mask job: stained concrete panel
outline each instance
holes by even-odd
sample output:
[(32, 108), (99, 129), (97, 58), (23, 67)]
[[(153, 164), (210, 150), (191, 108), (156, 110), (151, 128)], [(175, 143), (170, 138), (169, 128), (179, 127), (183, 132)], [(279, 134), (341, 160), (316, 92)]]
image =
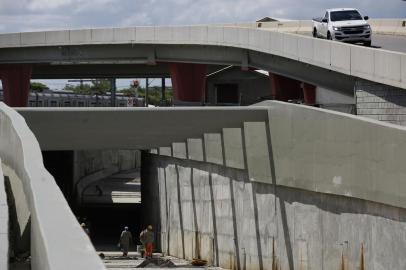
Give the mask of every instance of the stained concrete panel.
[(114, 41), (114, 29), (112, 28), (108, 28), (110, 29), (93, 29), (91, 30), (92, 40), (93, 42), (102, 43), (110, 43)]
[(401, 80), (402, 88), (406, 88), (406, 55), (402, 55), (401, 58)]
[(268, 139), (265, 122), (244, 122), (244, 136), (247, 162), (249, 178), (251, 181), (267, 183), (272, 183), (269, 152), (268, 143)]
[(247, 28), (239, 28), (238, 31), (238, 44), (241, 46), (248, 46), (249, 42), (249, 29)]
[(264, 52), (268, 52), (269, 51), (270, 41), (270, 35), (269, 31), (259, 31), (260, 35), (260, 45), (259, 47), (260, 51)]
[(136, 35), (135, 28), (131, 27), (126, 27), (128, 28), (114, 28), (114, 41), (118, 42), (122, 42), (127, 41), (125, 42), (133, 41), (136, 39)]
[(165, 42), (173, 40), (173, 28), (171, 27), (166, 27), (160, 26), (162, 27), (155, 27), (155, 37), (158, 42)]
[(296, 35), (283, 34), (284, 44), (284, 53), (285, 57), (298, 60), (297, 59), (299, 58), (298, 49), (298, 39), (302, 37), (300, 37)]
[(154, 27), (150, 27), (147, 26), (143, 27), (136, 27), (136, 41), (139, 42), (147, 42), (154, 41), (155, 39), (155, 32)]
[(381, 78), (382, 83), (387, 82), (393, 81), (400, 82), (401, 80), (401, 56), (405, 55), (401, 53), (393, 53), (389, 54), (385, 51), (379, 50), (375, 50), (374, 66), (375, 64), (374, 70), (374, 74), (376, 78)]
[(224, 27), (208, 27), (208, 42), (211, 44), (219, 44), (224, 42)]
[(190, 41), (191, 39), (191, 31), (189, 26), (180, 26), (178, 27), (174, 27), (173, 30), (173, 36), (175, 41), (177, 42), (181, 42)]
[(205, 134), (204, 135), (204, 145), (206, 162), (214, 163), (216, 164), (223, 165), (223, 155), (222, 142), (222, 138), (220, 133), (207, 133)]
[(206, 44), (208, 39), (208, 27), (206, 26), (193, 26), (191, 27), (190, 28), (190, 38), (191, 42), (199, 44)]
[(249, 29), (249, 44), (248, 44), (250, 49), (259, 49), (261, 46), (261, 30), (253, 29)]
[(26, 33), (21, 33), (21, 45), (33, 45), (46, 44), (45, 33), (46, 32), (28, 32)]
[(284, 42), (283, 33), (275, 32), (271, 32), (270, 43), (270, 53), (281, 56), (285, 55), (284, 54)]
[(19, 47), (21, 44), (21, 34), (19, 33), (11, 34), (1, 34), (0, 37), (0, 46), (3, 47)]
[(82, 30), (70, 30), (70, 43), (73, 44), (78, 44), (91, 43), (91, 37), (92, 39), (91, 30), (89, 29), (86, 29)]
[(69, 42), (69, 31), (46, 31), (45, 34), (46, 43), (49, 44), (68, 44)]
[(203, 139), (199, 138), (189, 138), (187, 140), (188, 158), (192, 160), (200, 161), (204, 161), (203, 141)]
[(225, 27), (224, 30), (224, 42), (228, 44), (236, 46), (237, 44), (238, 46), (238, 37), (239, 39), (238, 33), (238, 29), (231, 27)]
[(223, 131), (223, 136), (224, 150), (226, 166), (239, 169), (245, 169), (244, 153), (243, 149), (242, 132), (242, 128), (224, 128)]
[(375, 49), (368, 48), (357, 46), (351, 46), (351, 75), (358, 76), (368, 79), (373, 79), (374, 73), (374, 51)]
[(313, 49), (314, 49), (313, 53), (314, 57), (314, 62), (322, 66), (330, 66), (331, 56), (331, 46), (332, 42), (330, 41), (319, 39), (315, 39), (313, 45)]
[(344, 72), (348, 74), (350, 72), (351, 64), (351, 47), (339, 42), (333, 42), (331, 45), (331, 67), (336, 70)]
[(303, 38), (298, 40), (298, 44), (299, 58), (301, 61), (306, 62), (308, 63), (313, 61), (314, 50), (313, 49), (314, 38)]
[(159, 155), (168, 156), (172, 156), (172, 148), (170, 147), (159, 147)]
[(187, 157), (187, 148), (186, 143), (182, 142), (173, 142), (172, 145), (173, 157), (177, 158), (186, 159)]

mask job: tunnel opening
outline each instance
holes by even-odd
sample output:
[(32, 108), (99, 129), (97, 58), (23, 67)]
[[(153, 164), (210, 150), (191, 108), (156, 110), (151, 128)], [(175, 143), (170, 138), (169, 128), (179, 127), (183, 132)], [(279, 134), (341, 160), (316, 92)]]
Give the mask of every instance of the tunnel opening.
[(56, 182), (70, 206), (72, 207), (73, 191), (73, 187), (72, 183), (73, 179), (73, 173), (74, 151), (42, 151), (43, 161), (44, 165), (47, 170), (54, 178)]
[(141, 153), (137, 150), (118, 150), (82, 151), (43, 151), (44, 165), (54, 178), (70, 206), (72, 211), (80, 224), (85, 223), (91, 240), (97, 251), (119, 251), (118, 245), (121, 233), (126, 225), (132, 234), (134, 242), (129, 251), (136, 251), (136, 245), (140, 245), (139, 235), (147, 223), (146, 213), (143, 209), (141, 197)]

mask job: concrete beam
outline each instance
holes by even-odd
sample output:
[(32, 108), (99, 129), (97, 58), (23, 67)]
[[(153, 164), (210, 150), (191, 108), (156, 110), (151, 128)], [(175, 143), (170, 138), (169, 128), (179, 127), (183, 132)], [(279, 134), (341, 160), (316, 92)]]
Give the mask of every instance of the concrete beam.
[[(242, 122), (246, 121), (267, 120), (267, 109), (246, 107), (242, 108), (232, 107), (219, 108), (190, 107), (186, 108), (63, 108), (22, 108), (17, 111), (22, 114), (30, 128), (36, 136), (43, 150), (94, 149), (148, 149), (170, 145), (174, 142), (180, 142), (185, 141), (189, 138), (197, 138), (206, 132), (218, 132), (227, 127), (240, 127)], [(116, 140), (113, 138), (121, 138)]]

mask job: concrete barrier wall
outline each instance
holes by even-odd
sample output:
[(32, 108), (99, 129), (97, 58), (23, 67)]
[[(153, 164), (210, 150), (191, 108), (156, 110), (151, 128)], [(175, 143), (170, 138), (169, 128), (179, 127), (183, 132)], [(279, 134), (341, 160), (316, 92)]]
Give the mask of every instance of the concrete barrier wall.
[(90, 241), (79, 225), (53, 178), (44, 168), (39, 144), (21, 116), (3, 103), (0, 103), (0, 155), (4, 164), (14, 170), (15, 174), (20, 178), (23, 184), (24, 191), (31, 215), (31, 268), (35, 270), (58, 269), (104, 269), (104, 265), (97, 255)]
[[(287, 32), (297, 32), (302, 28), (308, 27), (309, 23), (305, 21), (297, 21), (295, 22), (272, 22), (262, 28), (255, 28), (243, 26), (188, 26), (166, 27), (145, 27), (73, 30), (30, 33), (6, 34), (0, 34), (0, 48), (15, 47), (50, 46), (102, 44), (139, 44), (198, 45), (227, 46), (251, 50), (279, 56), (357, 77), (406, 89), (406, 54), (377, 49), (369, 48), (317, 39), (311, 37), (289, 33)], [(267, 31), (263, 29), (272, 29), (276, 24), (282, 31)], [(378, 24), (381, 29), (386, 29), (383, 25), (387, 21), (380, 21)], [(399, 19), (390, 24), (404, 24)]]
[(406, 208), (406, 195), (404, 191), (406, 170), (401, 162), (406, 154), (405, 141), (406, 128), (356, 116), (309, 107), (274, 101), (268, 101), (249, 107), (266, 109), (268, 113), (268, 120), (244, 121), (238, 126), (220, 129), (216, 132), (204, 133), (199, 137), (186, 139), (150, 152), (164, 156), (201, 161), (233, 168), (246, 170), (250, 181), (269, 184), (274, 183), (283, 186), (368, 200), (399, 207)]
[[(406, 261), (400, 253), (406, 248), (406, 203), (405, 182), (406, 171), (403, 162), (406, 151), (405, 128), (351, 115), (281, 102), (269, 101), (254, 105), (268, 110), (268, 121), (242, 122), (240, 128), (227, 128), (204, 134), (199, 138), (192, 138), (152, 151), (144, 161), (149, 173), (144, 175), (143, 184), (159, 186), (159, 206), (151, 216), (160, 217), (151, 220), (160, 231), (161, 248), (165, 253), (189, 259), (200, 256), (212, 264), (232, 269), (405, 269)], [(148, 201), (158, 200), (155, 196)]]
[[(5, 184), (2, 168), (0, 165), (0, 269), (8, 269), (9, 246), (9, 214)], [(1, 165), (1, 158), (0, 163)]]
[(159, 198), (156, 192), (145, 198), (151, 205), (155, 205), (154, 211), (148, 213), (149, 221), (159, 232), (162, 251), (173, 256), (190, 259), (198, 257), (208, 260), (208, 264), (230, 269), (264, 270), (285, 269), (369, 269), (382, 270), (386, 269), (403, 270), (406, 266), (406, 261), (403, 255), (406, 245), (406, 210), (372, 202), (348, 197), (307, 191), (300, 189), (251, 181), (245, 170), (231, 168), (215, 164), (155, 155), (150, 155), (142, 160), (148, 174), (144, 175), (143, 184), (159, 191)]
[(406, 170), (401, 161), (406, 153), (405, 135), (406, 131), (404, 127), (389, 124), (365, 118), (308, 107), (278, 102), (265, 103), (270, 106), (270, 129), (273, 160), (276, 184), (285, 186), (364, 199), (390, 205), (406, 208), (405, 178)]

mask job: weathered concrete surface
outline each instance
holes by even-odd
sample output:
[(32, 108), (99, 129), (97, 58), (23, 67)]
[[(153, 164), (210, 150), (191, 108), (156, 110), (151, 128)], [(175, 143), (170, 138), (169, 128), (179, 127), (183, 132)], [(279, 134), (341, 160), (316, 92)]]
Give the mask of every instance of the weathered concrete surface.
[(151, 188), (159, 187), (159, 196), (151, 193), (144, 198), (159, 205), (159, 209), (155, 208), (150, 216), (161, 217), (160, 230), (162, 241), (161, 248), (164, 253), (189, 259), (199, 256), (214, 264), (225, 268), (244, 269), (360, 269), (363, 257), (365, 269), (381, 270), (388, 269), (403, 270), (406, 266), (406, 259), (403, 255), (406, 245), (406, 210), (399, 208), (348, 197), (313, 192), (286, 187), (250, 181), (246, 171), (226, 167), (218, 165), (146, 154), (143, 160), (147, 172), (143, 183)]
[(167, 107), (155, 108), (96, 108), (24, 108), (18, 109), (39, 141), (42, 150), (95, 150), (118, 149), (147, 149), (171, 146), (173, 142), (185, 142), (189, 138), (199, 138), (203, 133), (218, 132), (223, 128), (232, 127), (240, 127), (243, 121), (262, 121), (267, 119), (267, 110), (263, 108), (235, 107), (205, 107), (171, 108)]
[(30, 251), (31, 224), (30, 223), (31, 215), (24, 189), (23, 183), (16, 173), (11, 168), (4, 164), (1, 165), (5, 178), (5, 184), (9, 205), (9, 213), (10, 221), (9, 223), (10, 257), (14, 258)]
[(0, 154), (2, 158), (2, 163), (11, 168), (21, 181), (29, 211), (31, 215), (31, 266), (32, 270), (65, 269), (104, 269), (102, 262), (98, 257), (89, 239), (81, 228), (52, 176), (45, 170), (39, 145), (33, 134), (29, 129), (21, 115), (0, 102)]
[(77, 195), (76, 198), (79, 203), (82, 199), (82, 194), (84, 189), (93, 183), (117, 173), (121, 171), (125, 171), (135, 169), (139, 169), (141, 166), (141, 153), (137, 150), (79, 150), (74, 152), (74, 169), (73, 167), (74, 175), (73, 183)]
[(358, 80), (355, 86), (355, 88), (357, 115), (363, 116), (389, 123), (406, 126), (406, 93), (404, 89), (384, 85), (364, 80)]
[[(9, 213), (5, 185), (5, 181), (3, 173), (1, 166), (0, 167), (0, 269), (8, 269), (9, 245)], [(1, 165), (1, 158), (0, 163)]]

